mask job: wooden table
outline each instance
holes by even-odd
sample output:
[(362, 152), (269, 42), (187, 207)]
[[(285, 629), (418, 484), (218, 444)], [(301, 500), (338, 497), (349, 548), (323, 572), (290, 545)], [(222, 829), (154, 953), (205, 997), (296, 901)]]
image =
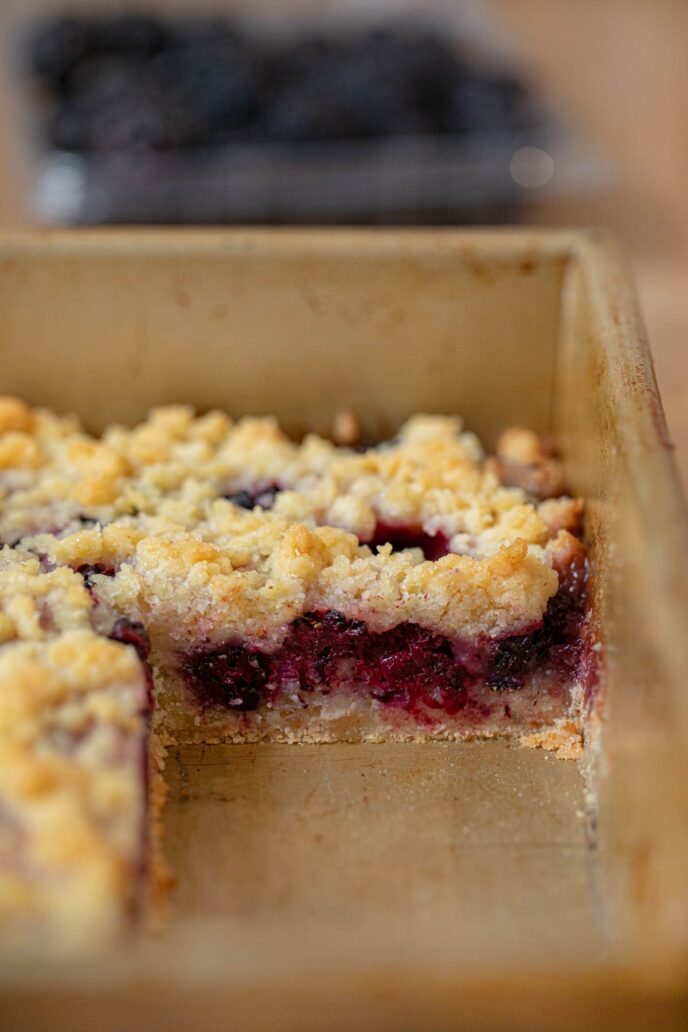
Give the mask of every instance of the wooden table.
[(684, 484), (688, 481), (688, 191), (688, 2), (679, 0), (490, 0), (491, 7), (506, 21), (529, 60), (536, 80), (572, 114), (613, 160), (615, 182), (606, 195), (566, 205), (533, 205), (528, 218), (539, 224), (600, 225), (610, 228), (623, 242), (632, 260), (654, 354), (657, 374)]

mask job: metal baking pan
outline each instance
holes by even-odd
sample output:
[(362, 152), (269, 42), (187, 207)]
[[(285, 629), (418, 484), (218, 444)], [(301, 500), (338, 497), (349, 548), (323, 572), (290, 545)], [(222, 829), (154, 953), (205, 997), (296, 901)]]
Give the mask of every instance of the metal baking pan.
[(335, 408), (353, 407), (373, 436), (389, 432), (413, 411), (458, 412), (489, 443), (510, 423), (558, 434), (571, 488), (588, 499), (587, 529), (594, 571), (594, 609), (603, 646), (603, 676), (582, 765), (498, 743), (393, 745), (193, 747), (182, 750), (170, 762), (166, 850), (179, 880), (165, 928), (103, 955), (57, 965), (9, 955), (0, 965), (0, 1024), (9, 1030), (236, 1029), (254, 1030), (638, 1029), (685, 1028), (688, 963), (688, 637), (686, 518), (635, 296), (614, 245), (596, 233), (566, 231), (105, 230), (6, 234), (0, 238), (0, 335), (2, 391), (79, 413), (91, 427), (140, 418), (151, 404), (186, 401), (239, 413), (275, 413), (286, 425), (327, 429)]

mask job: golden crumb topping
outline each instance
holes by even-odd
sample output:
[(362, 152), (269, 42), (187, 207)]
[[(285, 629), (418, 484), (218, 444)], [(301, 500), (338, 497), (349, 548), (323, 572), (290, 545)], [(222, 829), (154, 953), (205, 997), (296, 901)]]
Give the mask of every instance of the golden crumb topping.
[(171, 647), (209, 640), (248, 639), (267, 651), (279, 647), (291, 621), (306, 612), (335, 609), (382, 631), (407, 620), (456, 639), (517, 632), (538, 622), (557, 587), (556, 556), (565, 551), (570, 535), (565, 530), (539, 548), (519, 538), (484, 557), (449, 554), (435, 561), (426, 561), (419, 547), (395, 552), (387, 544), (373, 551), (351, 534), (334, 527), (289, 523), (274, 513), (242, 510), (221, 499), (209, 505), (206, 518), (189, 527), (162, 516), (127, 520), (57, 539), (44, 536), (33, 540), (57, 561), (113, 566), (115, 575), (92, 575), (100, 606), (95, 619), (103, 619), (105, 613), (121, 613), (143, 622), (157, 645)]
[[(61, 420), (40, 410), (8, 421), (25, 429), (0, 433), (0, 482), (5, 498), (0, 531), (7, 542), (42, 530), (58, 534), (77, 520), (105, 523), (125, 514), (159, 514), (164, 502), (176, 502), (176, 520), (193, 520), (202, 503), (247, 489), (279, 487), (273, 509), (288, 522), (330, 525), (353, 533), (363, 542), (371, 540), (379, 523), (417, 528), (430, 535), (444, 534), (453, 552), (483, 556), (518, 538), (541, 546), (551, 535), (547, 515), (522, 485), (512, 486), (514, 468), (538, 468), (534, 494), (541, 494), (546, 474), (553, 485), (557, 462), (532, 451), (536, 446), (525, 431), (515, 431), (500, 463), (485, 461), (477, 438), (463, 431), (460, 419), (419, 415), (407, 421), (393, 441), (360, 453), (310, 434), (298, 445), (285, 436), (272, 418), (247, 418), (235, 423), (217, 411), (197, 418), (189, 407), (177, 406), (154, 410), (146, 421), (132, 430), (114, 426), (99, 440), (86, 436), (71, 419)], [(509, 476), (500, 481), (499, 471), (508, 467)]]
[(132, 649), (103, 639), (88, 629), (60, 633), (48, 641), (15, 642), (0, 649), (0, 857), (10, 857), (0, 865), (0, 922), (20, 919), (64, 936), (80, 938), (120, 923), (133, 896), (136, 870), (141, 861), (145, 792), (141, 777), (144, 755), (146, 688), (142, 670)]
[(39, 559), (35, 555), (5, 547), (0, 550), (0, 643), (18, 639), (44, 639), (57, 632), (79, 627), (89, 627), (92, 601), (84, 585), (83, 578), (67, 567), (59, 567), (43, 573)]
[(94, 722), (103, 723), (125, 730), (135, 730), (139, 727), (138, 716), (146, 704), (141, 671), (135, 651), (99, 636), (92, 631), (83, 629), (63, 633), (45, 642), (22, 642), (0, 650), (0, 738), (9, 737), (38, 741), (47, 726), (76, 736), (92, 729)]
[(0, 396), (0, 433), (5, 434), (9, 432), (32, 432), (35, 425), (35, 415), (28, 405), (19, 399), (9, 396)]
[[(577, 527), (581, 504), (566, 497), (541, 501), (521, 486), (506, 486), (499, 477), (500, 464), (528, 474), (539, 491), (557, 465), (525, 430), (503, 437), (501, 458), (486, 461), (478, 441), (453, 417), (415, 416), (402, 427), (394, 440), (359, 453), (311, 434), (297, 444), (284, 435), (272, 418), (247, 418), (235, 423), (218, 411), (197, 418), (188, 406), (154, 409), (146, 421), (133, 429), (112, 427), (98, 440), (89, 437), (72, 421), (19, 409), (8, 421), (38, 446), (42, 464), (22, 466), (21, 477), (6, 480), (4, 532), (57, 566), (90, 567), (99, 605), (96, 622), (107, 612), (142, 620), (160, 645), (228, 637), (247, 638), (268, 649), (278, 646), (291, 620), (311, 609), (334, 608), (383, 629), (408, 620), (453, 637), (514, 633), (539, 621), (559, 582), (552, 561), (562, 533)], [(427, 562), (419, 549), (368, 548), (382, 527), (399, 527), (447, 542), (450, 555)], [(44, 619), (33, 601), (33, 615), (24, 617), (21, 631), (0, 628), (0, 633), (39, 637)], [(271, 490), (268, 510), (250, 506), (261, 490)], [(83, 621), (73, 608), (69, 620)]]

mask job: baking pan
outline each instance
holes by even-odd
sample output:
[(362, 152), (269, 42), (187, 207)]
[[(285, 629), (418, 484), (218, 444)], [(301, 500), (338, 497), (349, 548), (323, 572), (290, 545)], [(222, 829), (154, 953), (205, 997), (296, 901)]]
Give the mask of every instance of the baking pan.
[(117, 950), (61, 965), (9, 955), (0, 964), (0, 1024), (6, 1029), (310, 1029), (685, 1028), (688, 984), (688, 635), (686, 520), (650, 359), (632, 290), (614, 245), (600, 234), (568, 231), (103, 230), (13, 234), (0, 237), (0, 390), (81, 414), (91, 428), (139, 419), (152, 404), (185, 401), (246, 413), (275, 413), (289, 428), (326, 430), (337, 407), (353, 407), (371, 437), (388, 434), (413, 411), (458, 412), (488, 442), (513, 422), (559, 435), (571, 488), (587, 497), (595, 614), (602, 644), (599, 688), (582, 765), (498, 743), (393, 745), (192, 747), (170, 758), (166, 850), (179, 879), (166, 926)]

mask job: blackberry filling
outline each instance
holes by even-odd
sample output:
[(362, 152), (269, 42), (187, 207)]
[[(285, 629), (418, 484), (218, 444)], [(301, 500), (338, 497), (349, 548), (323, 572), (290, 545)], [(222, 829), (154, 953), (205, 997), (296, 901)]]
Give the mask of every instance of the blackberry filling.
[(140, 660), (145, 663), (151, 651), (150, 639), (144, 627), (141, 623), (130, 620), (123, 616), (116, 621), (109, 636), (109, 639), (129, 645), (135, 648)]
[(82, 575), (84, 579), (84, 583), (87, 589), (91, 590), (94, 586), (93, 575), (102, 575), (112, 577), (115, 575), (116, 571), (114, 567), (103, 564), (97, 563), (95, 564), (84, 564), (76, 568), (76, 572)]
[(321, 614), (309, 613), (293, 623), (287, 638), (274, 663), (274, 676), (277, 686), (296, 683), (301, 690), (327, 692), (330, 686), (343, 678), (365, 688), (377, 700), (408, 706), (422, 700), (433, 706), (454, 706), (456, 693), (462, 689), (462, 670), (457, 666), (449, 641), (415, 625), (406, 623), (383, 633), (372, 633), (362, 621), (348, 619), (335, 610)]
[(155, 697), (153, 672), (148, 660), (151, 650), (150, 639), (145, 629), (141, 623), (122, 617), (116, 621), (108, 637), (112, 640), (131, 646), (135, 649), (142, 666), (145, 679), (146, 691), (146, 716), (149, 721), (155, 705)]
[(514, 636), (500, 642), (492, 648), (486, 684), (495, 690), (517, 689), (522, 687), (526, 678), (541, 666), (557, 670), (562, 678), (574, 676), (582, 658), (584, 643), (582, 635), (586, 596), (587, 562), (582, 556), (560, 573), (559, 589), (549, 602), (541, 626), (529, 634)]
[(392, 545), (393, 551), (397, 551), (410, 548), (420, 548), (426, 560), (434, 561), (450, 553), (449, 540), (442, 532), (432, 535), (428, 534), (419, 527), (397, 526), (378, 521), (373, 536), (370, 541), (366, 542), (372, 549), (388, 543)]
[(270, 669), (270, 658), (264, 654), (241, 646), (226, 645), (219, 648), (199, 650), (186, 655), (182, 663), (182, 676), (202, 709), (211, 706), (222, 706), (243, 711), (255, 710), (263, 700), (263, 691), (268, 681)]
[(278, 485), (274, 484), (252, 489), (245, 489), (232, 493), (224, 494), (223, 497), (239, 507), (248, 510), (252, 510), (257, 506), (264, 510), (268, 510), (273, 507), (275, 498), (281, 489)]

